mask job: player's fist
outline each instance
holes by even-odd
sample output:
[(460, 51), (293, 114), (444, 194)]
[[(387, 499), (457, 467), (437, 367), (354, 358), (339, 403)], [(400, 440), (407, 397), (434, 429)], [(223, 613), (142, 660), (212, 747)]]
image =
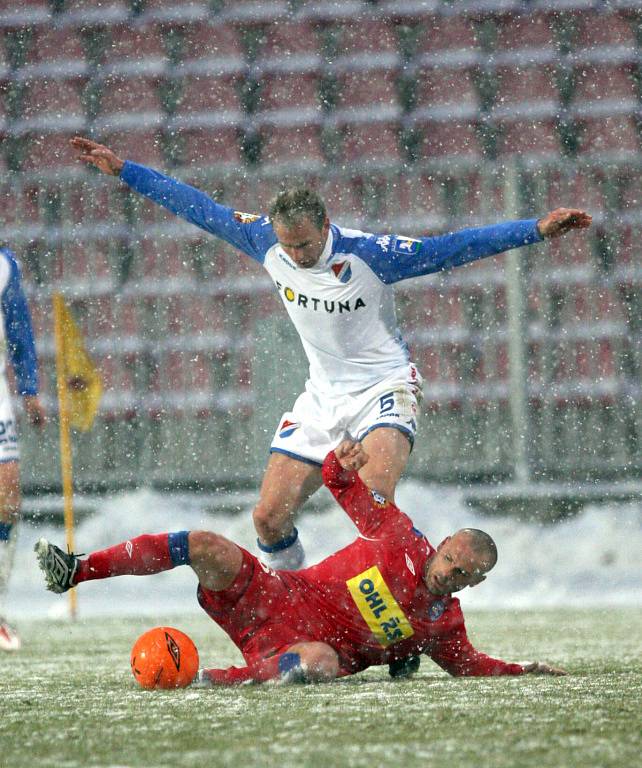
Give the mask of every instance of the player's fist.
[(73, 148), (80, 152), (79, 158), (80, 160), (97, 168), (104, 173), (115, 176), (119, 175), (125, 162), (106, 146), (82, 137), (75, 137), (69, 141)]
[(538, 221), (537, 225), (541, 235), (546, 238), (550, 238), (558, 236), (575, 229), (579, 229), (588, 228), (592, 222), (592, 217), (587, 213), (581, 210), (575, 209), (557, 208)]
[(547, 675), (556, 676), (564, 676), (568, 674), (566, 671), (560, 668), (553, 667), (547, 664), (539, 662), (533, 662), (522, 667), (525, 674)]
[(355, 442), (351, 440), (343, 440), (335, 450), (335, 454), (339, 462), (343, 469), (357, 471), (361, 469), (367, 462), (369, 458), (360, 442)]

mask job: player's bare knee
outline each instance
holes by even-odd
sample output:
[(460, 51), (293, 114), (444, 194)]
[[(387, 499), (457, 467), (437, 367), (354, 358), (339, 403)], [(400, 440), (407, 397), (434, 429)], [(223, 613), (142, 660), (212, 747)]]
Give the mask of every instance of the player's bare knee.
[(302, 666), (305, 671), (305, 678), (312, 682), (332, 680), (338, 676), (339, 672), (339, 660), (336, 651), (331, 647), (324, 643), (318, 642), (311, 642), (292, 647), (291, 651), (298, 653), (301, 659)]
[(277, 506), (261, 501), (259, 501), (253, 511), (253, 521), (260, 538), (266, 543), (270, 543), (278, 541), (288, 532), (287, 528), (289, 524), (290, 516), (288, 509), (281, 506)]
[(234, 580), (241, 566), (243, 557), (240, 548), (228, 539), (216, 533), (205, 531), (192, 531), (189, 535), (189, 551), (191, 567), (199, 578), (199, 583), (206, 588), (214, 590), (226, 589)]
[(221, 535), (207, 531), (191, 531), (189, 535), (189, 550), (190, 560), (193, 566), (196, 565), (203, 567), (210, 565), (218, 567), (225, 564), (226, 559), (228, 558), (231, 542)]

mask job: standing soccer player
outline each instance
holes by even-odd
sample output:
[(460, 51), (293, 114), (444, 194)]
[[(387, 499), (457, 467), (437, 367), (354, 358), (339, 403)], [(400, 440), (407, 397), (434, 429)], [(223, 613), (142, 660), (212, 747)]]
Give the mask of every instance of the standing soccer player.
[(20, 268), (14, 254), (6, 248), (0, 248), (0, 493), (0, 650), (11, 651), (19, 649), (21, 644), (18, 634), (4, 619), (4, 601), (12, 568), (16, 539), (16, 531), (21, 503), (18, 438), (7, 378), (5, 372), (7, 353), (13, 369), (18, 392), (22, 397), (26, 414), (32, 424), (39, 427), (44, 426), (44, 411), (38, 397), (37, 359), (30, 316), (25, 296), (22, 289)]
[(77, 136), (71, 143), (80, 153), (80, 159), (107, 174), (118, 177), (136, 191), (197, 226), (221, 238), (265, 266), (302, 341), (310, 366), (305, 391), (280, 421), (271, 446), (271, 454), (253, 515), (260, 549), (272, 567), (284, 569), (301, 567), (305, 556), (293, 520), (298, 509), (322, 484), (321, 466), (328, 451), (348, 433), (362, 442), (371, 459), (360, 471), (366, 485), (391, 500), (408, 459), (416, 431), (422, 379), (397, 328), (392, 285), (398, 281), (454, 267), (590, 225), (592, 217), (580, 210), (560, 208), (538, 220), (513, 221), (436, 237), (417, 239), (390, 234), (374, 235), (330, 224), (323, 201), (309, 188), (296, 188), (280, 193), (270, 207), (269, 217), (242, 213), (220, 205), (200, 191), (146, 167), (122, 159), (104, 145)]

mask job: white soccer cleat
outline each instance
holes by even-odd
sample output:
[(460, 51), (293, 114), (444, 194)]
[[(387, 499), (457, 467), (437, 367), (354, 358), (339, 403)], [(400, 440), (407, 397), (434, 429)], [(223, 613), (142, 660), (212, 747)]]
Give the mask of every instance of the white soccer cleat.
[(45, 538), (41, 538), (34, 547), (39, 565), (44, 574), (47, 588), (56, 593), (63, 593), (74, 586), (74, 577), (78, 568), (79, 558), (72, 553), (66, 553), (56, 546), (48, 542)]
[(22, 644), (19, 636), (14, 628), (7, 623), (4, 619), (0, 618), (0, 650), (5, 651), (16, 651), (20, 649)]

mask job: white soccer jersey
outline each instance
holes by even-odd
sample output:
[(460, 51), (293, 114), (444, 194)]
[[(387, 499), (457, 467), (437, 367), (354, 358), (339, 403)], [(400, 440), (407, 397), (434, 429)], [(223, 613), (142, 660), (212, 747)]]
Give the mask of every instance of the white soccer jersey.
[(405, 369), (408, 363), (408, 352), (396, 325), (394, 297), (392, 287), (383, 283), (368, 264), (355, 253), (352, 246), (367, 235), (361, 232), (332, 225), (322, 256), (313, 268), (299, 268), (276, 243), (265, 253), (264, 266), (274, 282), (285, 307), (301, 339), (310, 367), (309, 374), (311, 383), (316, 390), (336, 394), (363, 391), (398, 370)]
[(408, 352), (396, 326), (392, 284), (406, 278), (427, 274), (541, 240), (536, 220), (508, 222), (477, 229), (470, 229), (442, 236), (417, 239), (395, 235), (374, 235), (333, 225), (321, 258), (313, 268), (296, 266), (279, 245), (269, 219), (258, 215), (241, 213), (220, 205), (200, 191), (146, 167), (127, 161), (121, 171), (121, 179), (134, 189), (192, 223), (225, 240), (263, 265), (275, 283), (285, 307), (301, 338), (310, 366), (310, 382), (316, 390), (334, 395), (362, 391), (408, 365)]

